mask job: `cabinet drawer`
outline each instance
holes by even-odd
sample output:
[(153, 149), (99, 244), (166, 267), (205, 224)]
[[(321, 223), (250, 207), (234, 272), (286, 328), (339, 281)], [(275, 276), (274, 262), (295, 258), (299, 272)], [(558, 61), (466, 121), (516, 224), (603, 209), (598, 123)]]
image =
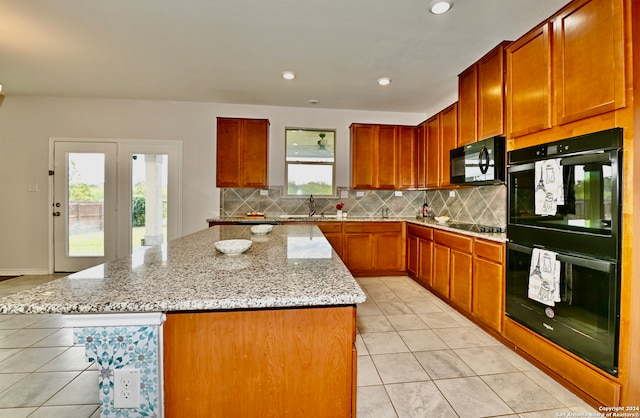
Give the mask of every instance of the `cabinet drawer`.
[(415, 236), (431, 241), (433, 240), (433, 228), (432, 228), (410, 224), (407, 224), (407, 234)]
[(484, 258), (495, 261), (498, 263), (503, 263), (504, 259), (504, 244), (477, 239), (475, 242), (474, 248), (476, 256)]
[(342, 231), (342, 223), (340, 222), (320, 222), (316, 224), (322, 232), (325, 233), (341, 233)]
[(348, 222), (344, 224), (344, 233), (361, 233), (394, 232), (402, 232), (402, 222)]
[(465, 236), (463, 235), (436, 230), (434, 233), (434, 240), (438, 243), (450, 248), (463, 252), (472, 253), (473, 239), (472, 237)]

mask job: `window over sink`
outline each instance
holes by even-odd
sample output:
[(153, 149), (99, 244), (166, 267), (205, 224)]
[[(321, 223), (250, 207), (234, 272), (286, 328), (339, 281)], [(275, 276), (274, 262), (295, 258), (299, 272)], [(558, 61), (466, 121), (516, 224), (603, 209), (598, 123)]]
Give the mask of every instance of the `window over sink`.
[(306, 195), (323, 196), (335, 196), (335, 130), (285, 128), (285, 145), (286, 149), (285, 172), (287, 187), (287, 196), (302, 196)]

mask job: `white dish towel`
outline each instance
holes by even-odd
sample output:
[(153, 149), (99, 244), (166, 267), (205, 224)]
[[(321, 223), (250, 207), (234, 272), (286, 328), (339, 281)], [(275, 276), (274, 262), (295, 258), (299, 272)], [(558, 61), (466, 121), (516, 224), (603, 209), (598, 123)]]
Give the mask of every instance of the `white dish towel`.
[(557, 206), (564, 203), (564, 194), (563, 173), (561, 163), (561, 159), (557, 158), (535, 162), (535, 215), (552, 216), (557, 214)]
[(557, 253), (551, 251), (534, 248), (532, 253), (529, 278), (528, 293), (529, 298), (549, 306), (555, 306), (555, 303), (561, 301), (560, 294), (560, 262), (557, 258)]

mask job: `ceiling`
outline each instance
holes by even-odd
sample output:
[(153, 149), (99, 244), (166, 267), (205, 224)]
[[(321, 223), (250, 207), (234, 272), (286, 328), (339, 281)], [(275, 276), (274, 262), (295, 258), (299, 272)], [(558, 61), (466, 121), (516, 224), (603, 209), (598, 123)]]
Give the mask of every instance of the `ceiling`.
[[(0, 81), (5, 96), (24, 95), (162, 100), (406, 112), (438, 111), (455, 100), (458, 74), (500, 42), (518, 38), (566, 4), (568, 0), (456, 0), (448, 13), (438, 16), (428, 12), (429, 0), (53, 0), (0, 0)], [(284, 70), (292, 70), (298, 76), (290, 82), (280, 76)], [(377, 86), (376, 79), (389, 76), (393, 82), (387, 87)]]

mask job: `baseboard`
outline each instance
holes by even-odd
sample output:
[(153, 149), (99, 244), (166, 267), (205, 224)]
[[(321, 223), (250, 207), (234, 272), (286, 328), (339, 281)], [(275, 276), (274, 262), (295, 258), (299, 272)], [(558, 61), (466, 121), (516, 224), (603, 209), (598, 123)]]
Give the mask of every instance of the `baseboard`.
[(12, 269), (10, 270), (0, 270), (0, 276), (12, 276), (35, 275), (47, 275), (49, 274), (48, 270), (44, 269), (43, 270), (23, 269)]

